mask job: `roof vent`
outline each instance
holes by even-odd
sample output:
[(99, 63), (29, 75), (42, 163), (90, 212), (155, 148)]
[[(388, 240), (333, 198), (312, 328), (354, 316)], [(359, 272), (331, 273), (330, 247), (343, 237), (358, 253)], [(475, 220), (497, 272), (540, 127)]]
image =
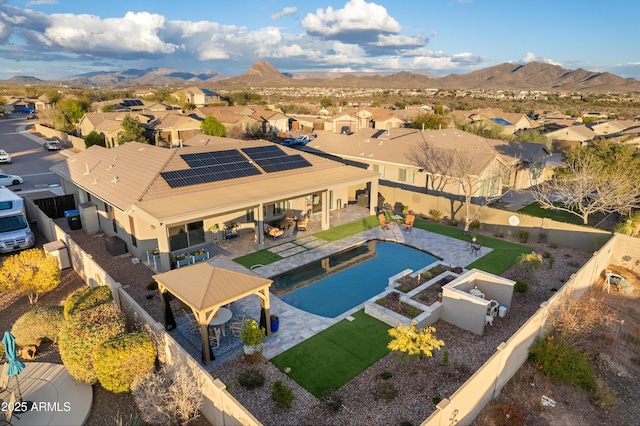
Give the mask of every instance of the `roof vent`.
[(119, 178), (120, 177), (116, 176), (112, 179), (111, 183), (116, 184), (118, 183), (119, 179)]

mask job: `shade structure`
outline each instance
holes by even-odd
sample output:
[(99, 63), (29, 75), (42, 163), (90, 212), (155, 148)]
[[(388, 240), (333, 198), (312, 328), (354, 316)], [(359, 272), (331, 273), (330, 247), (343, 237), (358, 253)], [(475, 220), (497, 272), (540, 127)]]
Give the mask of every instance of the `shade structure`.
[(8, 365), (8, 369), (7, 374), (11, 377), (16, 377), (17, 388), (18, 394), (18, 398), (21, 402), (22, 397), (17, 376), (25, 367), (24, 363), (17, 359), (17, 355), (15, 342), (15, 338), (10, 331), (5, 331), (2, 341), (5, 349), (5, 355), (7, 359)]

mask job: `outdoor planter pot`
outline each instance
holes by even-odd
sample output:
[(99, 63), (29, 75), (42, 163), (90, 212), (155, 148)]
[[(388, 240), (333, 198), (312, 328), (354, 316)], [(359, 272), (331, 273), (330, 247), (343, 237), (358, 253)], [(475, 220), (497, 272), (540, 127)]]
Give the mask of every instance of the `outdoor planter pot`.
[(278, 316), (274, 315), (271, 315), (270, 318), (271, 332), (277, 332), (279, 327), (279, 320)]
[(262, 358), (263, 340), (265, 336), (265, 330), (259, 326), (255, 320), (250, 319), (245, 322), (244, 327), (241, 332), (240, 337), (244, 345), (244, 359), (248, 362), (257, 362)]

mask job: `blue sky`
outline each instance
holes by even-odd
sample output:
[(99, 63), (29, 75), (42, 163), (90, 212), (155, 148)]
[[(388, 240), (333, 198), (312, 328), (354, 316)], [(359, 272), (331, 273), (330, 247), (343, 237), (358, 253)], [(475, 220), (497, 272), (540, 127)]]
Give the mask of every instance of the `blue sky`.
[(69, 0), (0, 0), (0, 80), (16, 75), (29, 75), (44, 79), (63, 78), (89, 72), (159, 67), (194, 72), (214, 70), (228, 76), (241, 74), (259, 60), (268, 61), (282, 72), (309, 71), (427, 71), (438, 75), (461, 74), (507, 62), (520, 63), (535, 61), (555, 64), (571, 70), (580, 68), (640, 79), (640, 27), (637, 23), (640, 12), (640, 2), (633, 0), (594, 1), (540, 0), (530, 2), (518, 0), (359, 0), (290, 2), (277, 0), (227, 1), (196, 0), (182, 1), (150, 0), (127, 1)]

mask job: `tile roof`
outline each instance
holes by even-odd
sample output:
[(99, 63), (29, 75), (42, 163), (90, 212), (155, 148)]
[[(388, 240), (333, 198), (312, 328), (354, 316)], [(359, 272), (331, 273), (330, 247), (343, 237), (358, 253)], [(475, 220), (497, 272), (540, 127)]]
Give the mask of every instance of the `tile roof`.
[(188, 165), (181, 156), (183, 154), (261, 146), (275, 146), (271, 143), (263, 140), (247, 141), (225, 138), (210, 137), (209, 143), (175, 149), (167, 149), (136, 142), (130, 142), (111, 149), (94, 146), (53, 166), (51, 170), (108, 203), (126, 212), (135, 206), (157, 218), (167, 218), (220, 209), (228, 209), (232, 206), (239, 210), (263, 201), (274, 201), (306, 195), (325, 189), (330, 186), (353, 182), (354, 184), (377, 178), (378, 173), (353, 167), (308, 153), (301, 152), (291, 148), (281, 147), (288, 155), (301, 154), (313, 166), (302, 168), (195, 185), (173, 188), (160, 176), (160, 172), (187, 169)]

